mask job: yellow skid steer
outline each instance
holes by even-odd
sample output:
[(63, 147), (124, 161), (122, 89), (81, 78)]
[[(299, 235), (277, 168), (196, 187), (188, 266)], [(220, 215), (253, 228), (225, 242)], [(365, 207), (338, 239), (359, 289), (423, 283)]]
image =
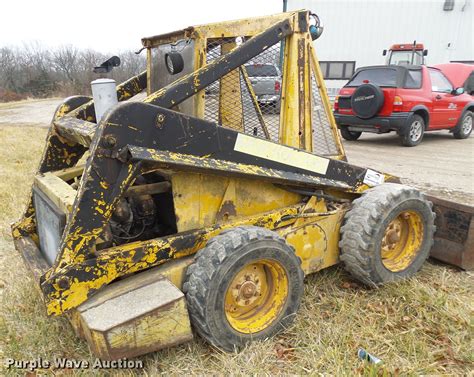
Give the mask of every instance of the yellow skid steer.
[[(429, 200), (416, 189), (400, 184), (395, 176), (348, 164), (332, 114), (313, 42), (321, 33), (317, 16), (305, 10), (264, 17), (197, 26), (141, 40), (147, 52), (147, 70), (114, 87), (112, 95), (76, 96), (65, 99), (54, 114), (46, 145), (33, 185), (31, 199), (22, 218), (12, 226), (15, 245), (37, 281), (49, 315), (67, 315), (78, 335), (86, 339), (93, 353), (104, 359), (132, 357), (191, 340), (194, 332), (223, 350), (234, 350), (252, 340), (264, 339), (284, 328), (294, 319), (301, 300), (304, 276), (341, 262), (354, 277), (370, 287), (411, 276), (423, 265), (435, 241), (436, 256), (466, 268), (472, 268), (473, 227), (471, 207), (459, 208), (445, 201)], [(148, 95), (141, 101), (126, 101), (143, 91)], [(102, 79), (97, 85), (110, 85), (110, 80)], [(103, 105), (106, 98), (117, 104)]]

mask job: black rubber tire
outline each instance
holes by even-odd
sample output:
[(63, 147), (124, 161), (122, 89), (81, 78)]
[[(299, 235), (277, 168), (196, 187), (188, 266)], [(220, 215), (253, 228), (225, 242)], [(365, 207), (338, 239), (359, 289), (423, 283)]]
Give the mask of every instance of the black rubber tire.
[[(424, 133), (426, 126), (423, 118), (419, 115), (415, 114), (411, 120), (411, 122), (407, 131), (404, 135), (400, 135), (400, 139), (401, 143), (403, 146), (412, 147), (416, 146), (421, 143), (422, 139), (423, 139)], [(412, 127), (414, 127), (417, 121), (421, 123), (421, 135), (418, 139), (414, 140), (411, 137)]]
[[(459, 139), (465, 139), (469, 137), (472, 132), (472, 122), (474, 121), (473, 117), (473, 113), (470, 111), (466, 111), (459, 123), (456, 127), (453, 133), (454, 138)], [(467, 120), (465, 119), (469, 117), (471, 118), (471, 127), (469, 131), (467, 133), (463, 128), (463, 123)]]
[[(207, 341), (217, 347), (227, 351), (235, 351), (250, 341), (264, 339), (272, 336), (284, 329), (293, 321), (300, 304), (304, 286), (304, 276), (301, 266), (301, 261), (296, 255), (293, 248), (286, 243), (277, 233), (263, 228), (252, 226), (234, 228), (224, 231), (209, 241), (206, 246), (196, 254), (195, 262), (188, 267), (183, 288), (186, 298), (192, 325), (199, 335)], [(251, 262), (263, 258), (277, 260), (283, 267), (288, 277), (288, 294), (286, 302), (279, 315), (268, 327), (259, 332), (251, 334), (244, 334), (233, 329), (227, 320), (224, 307), (225, 293), (229, 284), (237, 272), (244, 266)]]
[(350, 141), (354, 141), (358, 139), (361, 136), (362, 132), (348, 130), (348, 128), (344, 126), (343, 125), (340, 129), (342, 137), (346, 140)]
[(379, 86), (372, 84), (368, 83), (360, 86), (356, 89), (351, 97), (351, 107), (355, 115), (360, 118), (365, 119), (369, 119), (373, 117), (378, 114), (383, 105), (384, 101), (384, 94), (382, 90)]
[[(414, 275), (421, 267), (427, 258), (433, 243), (433, 237), (435, 230), (434, 220), (435, 216), (432, 210), (432, 203), (426, 200), (424, 196), (417, 190), (408, 186), (391, 183), (386, 183), (365, 191), (361, 197), (353, 201), (351, 210), (346, 213), (341, 230), (341, 238), (339, 244), (341, 254), (340, 258), (348, 272), (357, 280), (369, 286), (373, 286), (410, 277)], [(388, 269), (384, 266), (381, 256), (381, 245), (385, 230), (392, 220), (401, 212), (407, 210), (414, 210), (421, 216), (423, 223), (423, 240), (417, 254), (411, 262), (405, 269), (395, 272)]]

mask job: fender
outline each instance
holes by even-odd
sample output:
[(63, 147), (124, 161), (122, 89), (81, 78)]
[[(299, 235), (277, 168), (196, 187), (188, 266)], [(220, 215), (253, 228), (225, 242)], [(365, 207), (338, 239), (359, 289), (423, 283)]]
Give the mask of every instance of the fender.
[(401, 130), (397, 131), (397, 134), (402, 136), (406, 134), (409, 130), (409, 125), (412, 121), (415, 112), (421, 110), (426, 112), (428, 122), (426, 122), (425, 127), (425, 131), (428, 127), (429, 123), (429, 119), (430, 117), (428, 108), (424, 105), (415, 105), (410, 111), (409, 110), (410, 114), (406, 120), (405, 126), (399, 129)]
[(456, 125), (453, 129), (453, 130), (458, 128), (459, 127), (464, 116), (467, 111), (471, 111), (474, 112), (474, 101), (469, 101), (464, 107), (458, 120)]
[(410, 111), (413, 113), (414, 113), (421, 110), (426, 112), (427, 117), (427, 121), (425, 125), (425, 129), (428, 129), (429, 125), (430, 117), (430, 112), (428, 108), (424, 105), (420, 104), (413, 107)]

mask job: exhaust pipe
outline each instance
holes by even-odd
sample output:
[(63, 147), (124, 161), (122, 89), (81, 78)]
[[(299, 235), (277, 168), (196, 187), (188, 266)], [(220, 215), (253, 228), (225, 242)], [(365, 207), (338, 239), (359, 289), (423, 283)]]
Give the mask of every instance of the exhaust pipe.
[(96, 122), (99, 123), (104, 113), (109, 109), (118, 103), (117, 93), (116, 88), (116, 83), (114, 79), (101, 78), (103, 79), (98, 79), (91, 82), (91, 86), (94, 103), (95, 112), (96, 118)]

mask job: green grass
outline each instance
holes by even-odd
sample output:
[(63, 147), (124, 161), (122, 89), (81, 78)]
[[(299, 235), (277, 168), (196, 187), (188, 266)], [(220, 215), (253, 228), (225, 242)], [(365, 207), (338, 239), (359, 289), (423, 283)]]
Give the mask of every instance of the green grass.
[[(127, 375), (144, 374), (150, 376), (158, 374), (237, 374), (241, 375), (270, 374), (389, 375), (473, 375), (474, 366), (473, 321), (474, 275), (429, 261), (415, 278), (375, 290), (368, 290), (353, 282), (341, 268), (331, 268), (306, 278), (304, 301), (294, 324), (279, 336), (266, 341), (252, 344), (238, 354), (224, 353), (208, 345), (198, 338), (189, 343), (142, 357), (144, 364), (144, 371), (127, 370), (101, 373)], [(46, 316), (39, 292), (30, 279), (12, 243), (9, 224), (19, 217), (25, 206), (33, 176), (42, 151), (47, 130), (30, 127), (1, 127), (0, 132), (2, 147), (0, 154), (0, 288), (2, 303), (0, 310), (0, 357), (29, 360), (41, 357), (46, 360), (62, 357), (93, 361), (87, 345), (76, 337), (69, 323), (63, 318), (50, 318)], [(359, 346), (383, 360), (383, 365), (377, 369), (357, 359), (356, 353)], [(75, 371), (50, 370), (37, 372), (58, 375), (94, 375), (98, 371), (90, 370)], [(0, 370), (0, 374), (24, 375), (26, 371)]]

